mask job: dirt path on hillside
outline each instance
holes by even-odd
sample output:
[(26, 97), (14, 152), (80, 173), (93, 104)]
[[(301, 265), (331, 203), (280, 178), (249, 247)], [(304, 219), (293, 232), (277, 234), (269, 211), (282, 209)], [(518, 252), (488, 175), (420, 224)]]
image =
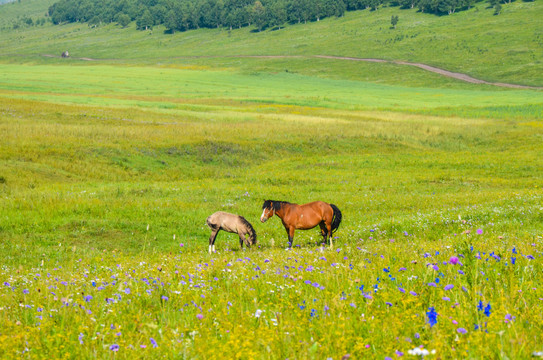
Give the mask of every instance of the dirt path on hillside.
[(524, 89), (543, 89), (543, 87), (538, 87), (523, 85), (495, 82), (490, 82), (472, 77), (466, 74), (453, 72), (432, 66), (426, 64), (401, 61), (392, 61), (380, 59), (366, 58), (361, 58), (343, 57), (333, 56), (317, 55), (314, 57), (321, 58), (343, 60), (358, 61), (375, 62), (396, 64), (401, 65), (413, 66), (448, 77), (467, 82), (477, 84), (484, 84), (504, 87)]
[[(466, 74), (454, 72), (429, 65), (421, 63), (415, 63), (403, 61), (388, 60), (372, 58), (363, 58), (347, 57), (323, 55), (314, 55), (308, 57), (348, 61), (354, 61), (373, 62), (394, 64), (399, 65), (412, 66), (447, 77), (475, 84), (483, 84), (509, 88), (542, 90), (543, 87), (539, 87), (498, 82), (490, 82), (472, 77)], [(222, 56), (218, 55), (216, 56), (197, 56), (175, 57), (178, 58), (219, 58), (223, 57), (230, 58), (255, 58), (270, 59), (293, 58), (302, 58), (306, 56), (298, 55), (230, 55)], [(100, 60), (85, 57), (77, 58), (72, 57), (70, 58), (85, 61), (98, 61)], [(60, 56), (57, 56), (48, 54), (44, 54), (41, 56), (60, 58)]]

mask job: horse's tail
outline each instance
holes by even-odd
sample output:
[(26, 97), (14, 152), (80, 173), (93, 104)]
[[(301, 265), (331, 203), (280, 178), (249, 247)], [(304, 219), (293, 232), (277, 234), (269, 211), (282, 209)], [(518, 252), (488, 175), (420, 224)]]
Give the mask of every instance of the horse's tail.
[(257, 236), (256, 232), (253, 227), (244, 217), (240, 216), (239, 216), (242, 223), (246, 226), (247, 230), (247, 234), (249, 235), (249, 239), (250, 245), (255, 245), (257, 242)]
[(331, 232), (332, 234), (338, 229), (342, 219), (342, 214), (338, 207), (336, 205), (332, 204), (330, 204), (330, 205), (333, 210), (333, 217), (331, 227)]
[(211, 214), (208, 218), (207, 216), (206, 222), (207, 226), (212, 229), (216, 227), (214, 223), (211, 220), (212, 216)]

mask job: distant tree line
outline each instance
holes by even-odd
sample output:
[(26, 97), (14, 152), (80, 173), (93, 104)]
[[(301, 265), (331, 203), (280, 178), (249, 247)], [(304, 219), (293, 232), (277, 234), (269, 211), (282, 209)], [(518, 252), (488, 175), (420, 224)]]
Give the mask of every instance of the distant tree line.
[[(202, 28), (240, 28), (246, 26), (253, 26), (260, 31), (267, 28), (279, 28), (288, 23), (297, 23), (314, 21), (333, 16), (340, 17), (347, 11), (366, 9), (375, 10), (382, 5), (397, 6), (404, 8), (417, 8), (422, 12), (438, 14), (450, 14), (463, 9), (469, 9), (477, 0), (62, 0), (50, 6), (48, 13), (54, 24), (69, 22), (85, 22), (92, 26), (115, 22), (124, 27), (135, 20), (138, 29), (145, 30), (157, 25), (162, 25), (171, 32)], [(511, 2), (509, 0), (488, 0), (495, 1)]]

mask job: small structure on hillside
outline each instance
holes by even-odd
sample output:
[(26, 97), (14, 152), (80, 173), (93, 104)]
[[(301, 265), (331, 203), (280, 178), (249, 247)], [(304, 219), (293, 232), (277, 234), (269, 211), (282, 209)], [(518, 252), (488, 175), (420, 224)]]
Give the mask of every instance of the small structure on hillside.
[(61, 55), (62, 58), (68, 58), (69, 56), (69, 55), (68, 51), (64, 51)]

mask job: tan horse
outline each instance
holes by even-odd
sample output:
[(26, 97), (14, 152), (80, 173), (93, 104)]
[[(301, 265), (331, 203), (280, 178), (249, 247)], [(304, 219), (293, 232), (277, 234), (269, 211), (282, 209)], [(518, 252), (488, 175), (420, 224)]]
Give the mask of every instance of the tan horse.
[(253, 227), (246, 219), (241, 216), (220, 211), (211, 215), (207, 218), (206, 222), (212, 231), (209, 240), (209, 253), (215, 252), (215, 240), (219, 231), (222, 230), (232, 233), (236, 233), (239, 235), (240, 243), (240, 247), (243, 248), (243, 242), (248, 247), (257, 243), (257, 235)]
[(261, 222), (264, 222), (274, 215), (277, 215), (281, 220), (287, 232), (289, 241), (289, 247), (292, 247), (294, 232), (297, 229), (305, 230), (314, 228), (319, 225), (325, 244), (328, 236), (331, 249), (333, 246), (332, 239), (332, 235), (339, 227), (342, 217), (341, 211), (334, 205), (319, 201), (308, 203), (303, 205), (293, 204), (282, 201), (266, 200), (263, 205), (263, 212), (261, 216)]

